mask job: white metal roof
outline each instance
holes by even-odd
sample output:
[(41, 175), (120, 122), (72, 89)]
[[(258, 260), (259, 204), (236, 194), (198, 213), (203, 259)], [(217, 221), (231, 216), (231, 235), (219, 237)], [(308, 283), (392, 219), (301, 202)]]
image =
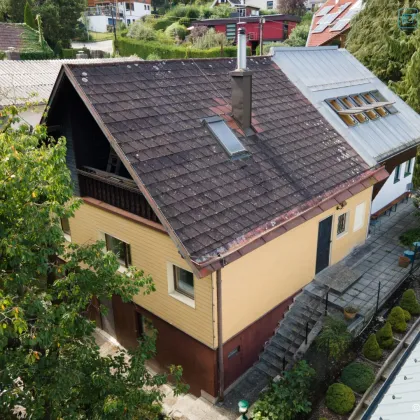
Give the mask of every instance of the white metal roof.
[(56, 80), (62, 64), (87, 63), (94, 63), (114, 61), (130, 61), (139, 58), (135, 57), (126, 57), (128, 58), (108, 59), (74, 59), (52, 60), (0, 60), (0, 107), (6, 105), (19, 104), (23, 103), (32, 97), (34, 101), (46, 103), (49, 97)]
[(364, 415), (362, 419), (381, 420), (420, 420), (420, 342), (417, 338), (417, 342), (412, 349), (409, 348), (390, 377), (379, 392), (378, 400), (376, 400)]
[[(420, 116), (395, 94), (381, 81), (346, 50), (335, 47), (300, 47), (296, 48), (273, 48), (273, 59), (276, 63), (289, 78), (316, 107), (321, 113), (361, 156), (368, 164), (373, 165), (420, 143)], [(389, 101), (395, 102), (395, 106), (399, 112), (392, 115), (352, 127), (347, 126), (325, 101), (326, 99), (361, 93), (377, 90)]]

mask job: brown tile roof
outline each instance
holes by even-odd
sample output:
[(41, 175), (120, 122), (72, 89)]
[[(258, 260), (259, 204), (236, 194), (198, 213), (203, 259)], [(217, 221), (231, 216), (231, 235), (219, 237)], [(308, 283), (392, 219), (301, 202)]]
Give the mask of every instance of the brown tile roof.
[[(313, 47), (327, 45), (335, 38), (348, 31), (351, 25), (350, 21), (344, 25), (340, 31), (332, 31), (333, 26), (341, 19), (346, 19), (346, 15), (348, 15), (351, 9), (360, 0), (327, 0), (320, 9), (316, 12), (312, 21), (311, 28), (308, 36), (307, 47)], [(313, 33), (313, 31), (316, 27), (318, 23), (324, 16), (318, 16), (320, 12), (324, 9), (332, 7), (327, 14), (331, 14), (339, 12), (339, 8), (348, 3), (351, 3), (323, 32), (317, 33)]]
[(65, 65), (64, 70), (109, 138), (116, 141), (144, 186), (147, 197), (160, 216), (165, 218), (195, 263), (202, 263), (245, 242), (289, 221), (305, 209), (310, 209), (324, 200), (333, 190), (337, 194), (342, 190), (366, 179), (368, 167), (349, 145), (326, 121), (274, 63), (268, 57), (248, 59), (249, 68), (253, 71), (253, 124), (257, 134), (245, 138), (237, 130), (237, 134), (252, 156), (246, 160), (231, 161), (219, 143), (202, 123), (203, 118), (221, 114), (232, 128), (236, 126), (229, 114), (231, 88), (230, 71), (235, 70), (235, 59), (184, 60), (92, 65)]
[(4, 51), (11, 47), (15, 48), (16, 50), (20, 50), (22, 46), (22, 34), (27, 30), (24, 24), (0, 23), (0, 51)]

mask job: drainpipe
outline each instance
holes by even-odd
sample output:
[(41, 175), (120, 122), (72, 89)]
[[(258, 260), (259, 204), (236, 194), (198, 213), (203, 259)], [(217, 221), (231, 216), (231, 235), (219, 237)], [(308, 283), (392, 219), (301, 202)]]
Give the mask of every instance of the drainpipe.
[(218, 269), (216, 273), (217, 293), (217, 316), (218, 338), (218, 365), (219, 387), (219, 400), (223, 401), (224, 397), (224, 369), (223, 346), (222, 321), (222, 282), (221, 269)]

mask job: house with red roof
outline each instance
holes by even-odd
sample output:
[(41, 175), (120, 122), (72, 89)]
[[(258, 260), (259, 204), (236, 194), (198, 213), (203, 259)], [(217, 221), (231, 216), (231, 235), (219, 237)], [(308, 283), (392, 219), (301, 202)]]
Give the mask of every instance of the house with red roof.
[(352, 18), (358, 14), (363, 8), (363, 0), (328, 0), (317, 12), (314, 16), (312, 22), (306, 45), (308, 47), (313, 47), (329, 45), (335, 45), (344, 46), (347, 34), (350, 29)]

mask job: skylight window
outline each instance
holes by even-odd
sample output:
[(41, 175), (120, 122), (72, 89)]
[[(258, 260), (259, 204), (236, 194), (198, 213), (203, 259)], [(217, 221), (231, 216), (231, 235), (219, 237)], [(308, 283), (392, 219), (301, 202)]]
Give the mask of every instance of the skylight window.
[(319, 22), (318, 23), (319, 25), (330, 24), (339, 16), (340, 12), (338, 12), (334, 13), (328, 14), (321, 18)]
[(353, 126), (359, 123), (365, 123), (371, 120), (376, 120), (381, 117), (385, 117), (390, 114), (396, 113), (399, 111), (394, 107), (392, 102), (387, 101), (379, 91), (372, 91), (338, 98), (328, 99), (326, 101), (329, 105), (340, 117), (348, 126)]
[(219, 142), (224, 149), (230, 157), (235, 158), (246, 157), (249, 153), (240, 141), (232, 130), (231, 130), (223, 119), (219, 117), (211, 117), (204, 120), (213, 135)]
[(335, 6), (327, 6), (323, 8), (315, 15), (318, 17), (324, 16), (330, 12), (334, 7)]

